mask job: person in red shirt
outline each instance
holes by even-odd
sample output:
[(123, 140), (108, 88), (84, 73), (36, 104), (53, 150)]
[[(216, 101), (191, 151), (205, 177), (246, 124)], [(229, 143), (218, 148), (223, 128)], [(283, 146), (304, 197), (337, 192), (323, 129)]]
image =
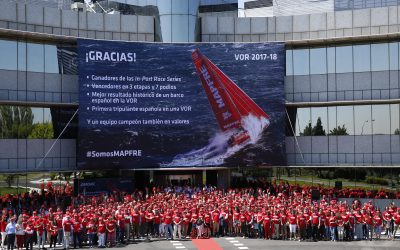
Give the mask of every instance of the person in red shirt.
[(377, 211), (373, 218), (374, 224), (375, 233), (376, 237), (377, 240), (381, 238), (382, 227), (383, 223), (383, 219), (382, 215), (380, 211)]
[(329, 226), (330, 230), (331, 241), (336, 241), (337, 229), (337, 218), (335, 214), (333, 213), (335, 212), (331, 212), (331, 214), (329, 218), (328, 219)]
[(220, 213), (218, 209), (219, 208), (217, 208), (212, 211), (212, 234), (214, 237), (218, 237), (219, 235), (219, 221)]
[(63, 231), (64, 231), (63, 238), (63, 243), (64, 249), (69, 249), (71, 233), (72, 231), (72, 222), (70, 217), (68, 213), (62, 223)]
[(297, 223), (299, 230), (300, 238), (299, 236), (299, 241), (305, 240), (306, 236), (306, 225), (307, 223), (306, 218), (300, 210), (298, 217), (297, 215)]
[(312, 233), (312, 237), (314, 241), (320, 240), (319, 239), (319, 230), (320, 216), (317, 211), (314, 211), (311, 215), (311, 219)]
[(24, 230), (25, 232), (25, 246), (26, 250), (31, 250), (33, 249), (34, 233), (34, 227), (31, 222), (28, 221)]
[(282, 225), (282, 222), (280, 217), (277, 211), (276, 211), (272, 217), (272, 221), (273, 229), (273, 238), (275, 239), (279, 239), (280, 235), (280, 229)]
[(181, 217), (180, 212), (176, 211), (173, 217), (174, 228), (173, 229), (173, 237), (176, 237), (178, 233), (178, 238), (181, 239), (182, 237), (181, 230), (182, 232), (182, 215)]
[(182, 230), (182, 234), (183, 238), (186, 238), (188, 234), (189, 225), (191, 220), (191, 215), (188, 211), (184, 211), (183, 214)]
[(271, 220), (270, 213), (268, 212), (263, 215), (263, 222), (264, 238), (265, 240), (270, 239), (268, 240), (272, 239), (272, 233), (271, 224)]
[(75, 215), (73, 221), (72, 220), (73, 232), (73, 242), (74, 248), (76, 248), (78, 244), (79, 248), (82, 248), (82, 236), (81, 238), (82, 230), (82, 225), (78, 216), (79, 215)]
[(172, 220), (173, 222), (172, 216), (170, 211), (166, 211), (168, 212), (165, 212), (163, 218), (164, 216), (165, 232), (166, 240), (170, 239), (173, 240), (173, 235)]
[(370, 212), (366, 212), (365, 216), (362, 218), (364, 218), (364, 222), (366, 226), (366, 230), (365, 235), (366, 239), (370, 239), (368, 240), (372, 241), (374, 228), (373, 223), (373, 218), (371, 212), (369, 211)]
[(241, 233), (241, 228), (240, 223), (241, 225), (240, 218), (240, 213), (238, 208), (236, 208), (234, 213), (233, 214), (233, 228), (235, 236), (239, 236)]
[(396, 233), (399, 228), (400, 228), (400, 207), (397, 211), (397, 212), (398, 213), (393, 216), (394, 220), (394, 228), (392, 236), (392, 240), (396, 239), (395, 238)]
[[(48, 232), (50, 235), (50, 248), (52, 248), (54, 250), (56, 246), (57, 239), (58, 233), (58, 229), (57, 224), (53, 219), (48, 225)], [(52, 247), (53, 245), (53, 248)]]
[(154, 233), (154, 237), (159, 237), (161, 236), (160, 231), (161, 217), (158, 210), (156, 208), (154, 211), (153, 221)]
[(124, 232), (126, 240), (129, 241), (130, 239), (131, 233), (130, 229), (132, 224), (132, 218), (130, 214), (128, 209), (126, 209), (125, 212), (124, 217), (125, 223), (124, 223), (125, 225)]
[(94, 237), (96, 233), (96, 228), (95, 219), (93, 218), (87, 223), (86, 227), (87, 235), (88, 235), (89, 247), (92, 248), (94, 243)]
[(109, 247), (111, 247), (115, 246), (116, 240), (116, 222), (114, 218), (113, 217), (109, 217), (107, 221), (105, 222), (106, 226), (107, 243)]
[(290, 213), (288, 217), (289, 225), (289, 240), (294, 240), (296, 239), (297, 219), (296, 212), (294, 211)]
[[(37, 233), (37, 244), (39, 249), (42, 248), (44, 248), (45, 238), (45, 225), (44, 220), (41, 214), (40, 213), (39, 218), (34, 225), (36, 233)], [(41, 246), (43, 247), (40, 247)]]
[(99, 220), (97, 227), (98, 228), (97, 232), (98, 238), (98, 247), (101, 248), (105, 248), (105, 243), (106, 229), (106, 225), (102, 217), (100, 217)]
[(0, 224), (1, 238), (1, 249), (4, 249), (5, 247), (6, 231), (6, 227), (8, 223), (7, 222), (7, 217), (4, 215), (3, 215), (0, 220)]
[(139, 232), (140, 224), (139, 226), (140, 219), (140, 215), (137, 208), (134, 208), (134, 209), (131, 216), (132, 216), (133, 234), (133, 238), (139, 239)]

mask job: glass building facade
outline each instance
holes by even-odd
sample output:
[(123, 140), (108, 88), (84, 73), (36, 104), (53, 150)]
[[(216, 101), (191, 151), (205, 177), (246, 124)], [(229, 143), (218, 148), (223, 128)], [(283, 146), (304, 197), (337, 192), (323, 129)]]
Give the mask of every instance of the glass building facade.
[[(232, 183), (244, 181), (249, 176), (283, 180), (298, 184), (304, 183), (333, 187), (341, 180), (344, 187), (368, 187), (398, 190), (400, 183), (400, 88), (399, 81), (400, 53), (398, 37), (355, 39), (328, 40), (322, 43), (305, 36), (306, 43), (301, 45), (287, 41), (285, 89), (287, 104), (286, 146), (288, 166), (283, 168), (239, 169), (232, 170)], [(77, 36), (96, 38), (99, 33), (104, 40), (111, 31), (107, 29), (110, 16), (88, 13), (61, 12), (61, 27), (52, 27), (51, 32), (60, 29), (58, 34), (46, 34), (51, 23), (46, 25), (32, 21), (4, 21), (0, 14), (0, 26), (22, 33), (18, 35), (0, 34), (0, 172), (73, 171), (75, 166), (76, 140), (78, 136), (78, 117), (75, 112), (79, 107), (78, 98), (79, 92), (77, 62), (76, 39), (70, 36), (76, 31)], [(229, 35), (235, 41), (269, 41), (271, 37), (284, 40), (289, 32), (284, 24), (289, 17), (265, 19), (266, 29), (259, 28), (264, 19), (254, 18), (239, 18), (223, 15), (225, 23), (233, 19), (233, 28), (215, 27), (210, 24), (218, 17), (212, 16), (208, 19), (198, 14), (210, 12), (216, 13), (235, 10), (236, 1), (176, 0), (125, 0), (121, 1), (102, 1), (106, 7), (120, 9), (119, 24), (130, 15), (135, 15), (137, 27), (130, 30), (121, 28), (112, 31), (112, 39), (117, 32), (116, 40), (139, 40), (167, 42), (196, 42), (204, 33), (216, 42), (227, 42)], [(76, 14), (78, 24), (62, 27), (68, 19)], [(140, 24), (139, 16), (150, 17), (151, 22)], [(97, 18), (101, 21), (98, 27), (89, 23)], [(27, 29), (22, 31), (17, 28), (23, 23)], [(51, 147), (55, 147), (44, 160), (44, 156)], [(242, 32), (247, 26), (251, 35)], [(33, 35), (29, 31), (42, 30)], [(229, 31), (227, 35), (222, 33), (223, 29)], [(184, 170), (176, 173), (185, 175)], [(389, 3), (398, 1), (379, 1)], [(293, 20), (290, 25), (297, 25)], [(25, 12), (30, 13), (27, 6)]]

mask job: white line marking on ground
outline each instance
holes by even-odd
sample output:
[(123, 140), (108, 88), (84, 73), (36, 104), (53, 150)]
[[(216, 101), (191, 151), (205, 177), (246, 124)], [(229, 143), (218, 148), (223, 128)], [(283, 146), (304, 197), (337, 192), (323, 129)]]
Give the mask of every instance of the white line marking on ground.
[(235, 238), (230, 237), (228, 238), (224, 238), (227, 240), (234, 240)]
[(232, 240), (234, 241), (230, 241), (230, 243), (239, 243), (239, 241), (237, 240)]
[(179, 249), (185, 249), (187, 247), (183, 246), (177, 246), (174, 248)]
[(234, 244), (234, 246), (244, 246), (244, 244), (242, 243), (238, 243)]
[(237, 247), (240, 249), (250, 249), (247, 247)]
[(182, 243), (173, 243), (174, 246), (182, 246)]

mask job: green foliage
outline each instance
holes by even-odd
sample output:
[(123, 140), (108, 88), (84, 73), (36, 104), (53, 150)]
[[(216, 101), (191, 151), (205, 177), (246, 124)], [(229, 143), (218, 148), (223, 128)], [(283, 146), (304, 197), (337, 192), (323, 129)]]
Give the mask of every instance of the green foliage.
[(338, 127), (331, 130), (330, 129), (329, 135), (348, 135), (347, 129), (344, 124), (341, 126), (339, 125)]
[(389, 185), (389, 181), (387, 179), (378, 177), (368, 176), (367, 178), (366, 176), (366, 182), (369, 184), (388, 185)]
[(54, 132), (52, 123), (48, 122), (43, 122), (45, 123), (37, 123), (33, 125), (33, 128), (31, 132), (28, 137), (30, 139), (53, 139), (54, 137)]
[(300, 136), (311, 136), (312, 134), (312, 125), (310, 121), (307, 126), (304, 128), (303, 132), (300, 132)]
[(303, 132), (300, 132), (300, 135), (303, 136), (322, 136), (326, 135), (326, 133), (322, 125), (322, 122), (320, 117), (318, 117), (316, 124), (312, 128), (312, 125), (310, 121), (307, 126), (304, 128)]
[(33, 127), (33, 122), (34, 116), (31, 109), (32, 108), (20, 106), (8, 106), (4, 105), (0, 107), (0, 135), (4, 138), (27, 138), (31, 132)]
[(312, 128), (312, 135), (317, 136), (325, 136), (326, 134), (325, 129), (324, 131), (322, 124), (321, 119), (322, 118), (318, 117), (316, 125)]
[(400, 135), (400, 129), (398, 128), (396, 128), (394, 132), (395, 135)]

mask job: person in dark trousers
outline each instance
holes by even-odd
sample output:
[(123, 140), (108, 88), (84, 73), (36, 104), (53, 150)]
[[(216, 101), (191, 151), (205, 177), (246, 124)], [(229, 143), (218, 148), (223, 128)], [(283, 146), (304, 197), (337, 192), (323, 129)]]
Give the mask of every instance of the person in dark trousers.
[(7, 250), (14, 250), (15, 239), (16, 235), (16, 221), (15, 223), (16, 218), (15, 217), (11, 217), (10, 222), (7, 224), (6, 228), (7, 242), (8, 242), (7, 246)]

